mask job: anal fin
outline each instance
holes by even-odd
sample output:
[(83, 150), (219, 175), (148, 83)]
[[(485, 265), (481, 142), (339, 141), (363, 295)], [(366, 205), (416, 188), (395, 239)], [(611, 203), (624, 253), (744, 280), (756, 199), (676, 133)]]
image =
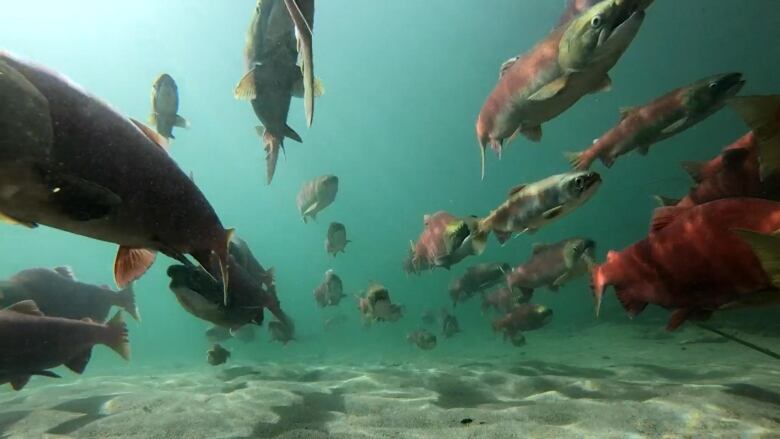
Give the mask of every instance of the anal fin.
[(91, 348), (75, 356), (63, 364), (68, 368), (74, 372), (78, 374), (82, 374), (91, 358)]

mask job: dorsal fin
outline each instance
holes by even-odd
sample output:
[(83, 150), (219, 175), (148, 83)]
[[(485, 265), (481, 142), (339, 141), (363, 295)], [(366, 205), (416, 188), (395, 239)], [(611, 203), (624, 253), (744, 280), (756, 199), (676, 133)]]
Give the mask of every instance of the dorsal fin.
[(630, 106), (626, 106), (628, 107), (623, 107), (619, 109), (620, 115), (620, 119), (621, 121), (627, 117), (633, 112), (636, 110), (636, 107)]
[(520, 184), (518, 185), (513, 187), (508, 191), (508, 195), (511, 196), (519, 192), (524, 189), (527, 185), (528, 184)]
[(662, 207), (655, 209), (650, 227), (650, 232), (657, 232), (664, 229), (667, 226), (676, 220), (679, 215), (684, 212), (688, 208), (675, 207), (669, 206), (667, 207)]
[(130, 121), (148, 138), (154, 143), (167, 152), (168, 148), (168, 141), (161, 135), (155, 131), (151, 128), (139, 121), (133, 118), (130, 118)]
[(499, 80), (506, 72), (519, 58), (518, 56), (511, 58), (504, 62), (500, 67), (499, 76)]
[(541, 243), (534, 243), (532, 247), (532, 254), (535, 255), (542, 252), (547, 249), (549, 245)]
[(76, 279), (73, 271), (71, 267), (67, 266), (61, 266), (53, 268), (55, 269), (53, 270), (60, 275), (64, 277), (73, 281), (76, 281)]
[(681, 163), (683, 168), (695, 183), (700, 183), (703, 177), (702, 174), (702, 169), (705, 163), (703, 162), (685, 161)]
[(6, 310), (28, 315), (43, 317), (44, 315), (40, 310), (37, 305), (33, 300), (24, 300), (16, 303), (5, 309)]

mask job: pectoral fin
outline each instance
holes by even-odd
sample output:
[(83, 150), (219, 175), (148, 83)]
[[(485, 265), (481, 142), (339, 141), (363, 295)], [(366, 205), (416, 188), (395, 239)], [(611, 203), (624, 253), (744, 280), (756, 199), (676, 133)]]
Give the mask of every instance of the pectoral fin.
[(684, 116), (672, 122), (660, 131), (664, 134), (673, 134), (680, 130), (685, 126), (688, 121), (688, 116)]
[(97, 184), (72, 175), (59, 173), (55, 171), (44, 171), (44, 180), (50, 192), (49, 197), (51, 202), (56, 205), (61, 212), (76, 221), (87, 221), (102, 218), (109, 214), (113, 208), (121, 204), (121, 198), (109, 189)]
[(188, 128), (190, 127), (190, 123), (183, 117), (177, 114), (175, 118), (174, 126), (182, 128)]
[(114, 269), (115, 280), (118, 287), (123, 288), (135, 280), (141, 277), (149, 268), (153, 264), (156, 257), (156, 252), (150, 250), (139, 248), (132, 248), (120, 246), (115, 260)]
[(256, 86), (254, 78), (254, 74), (257, 67), (253, 67), (243, 76), (236, 87), (234, 91), (234, 98), (242, 100), (252, 100), (256, 98), (257, 94)]
[(551, 98), (555, 96), (559, 93), (566, 87), (568, 81), (569, 75), (564, 75), (548, 83), (530, 96), (529, 96), (528, 100), (533, 101), (543, 101)]
[(78, 374), (82, 374), (91, 358), (91, 348), (82, 353), (70, 359), (68, 362), (64, 363), (65, 366), (74, 372)]
[(167, 139), (148, 126), (137, 120), (130, 117), (130, 121), (150, 140), (156, 145), (163, 149), (163, 151), (168, 151), (168, 143)]
[(558, 216), (562, 213), (563, 213), (563, 207), (561, 206), (557, 206), (551, 209), (550, 209), (543, 213), (543, 218), (549, 220), (554, 218)]
[(45, 316), (40, 310), (37, 305), (33, 300), (25, 300), (16, 303), (7, 308), (6, 307), (6, 311), (11, 311), (23, 314), (40, 317)]
[(39, 225), (37, 223), (20, 220), (12, 217), (1, 212), (0, 213), (0, 222), (1, 222), (13, 225), (19, 225), (30, 228), (35, 228)]
[(563, 285), (571, 279), (571, 274), (570, 272), (566, 272), (560, 276), (553, 282), (553, 286), (557, 288), (558, 288)]

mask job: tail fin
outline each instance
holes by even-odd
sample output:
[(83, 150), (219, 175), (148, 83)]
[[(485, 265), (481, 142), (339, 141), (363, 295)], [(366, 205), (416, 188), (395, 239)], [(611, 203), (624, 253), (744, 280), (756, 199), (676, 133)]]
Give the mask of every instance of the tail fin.
[(265, 145), (267, 168), (267, 184), (271, 184), (274, 176), (280, 150), (284, 149), (283, 138), (275, 136), (265, 129), (262, 134), (263, 141)]
[(564, 155), (569, 162), (571, 166), (574, 170), (581, 171), (589, 170), (591, 162), (588, 160), (586, 160), (584, 152), (564, 152)]
[(780, 284), (780, 233), (776, 232), (770, 235), (748, 230), (741, 229), (737, 229), (733, 231), (748, 244), (752, 249), (773, 286), (777, 288)]
[(124, 320), (123, 320), (121, 311), (118, 311), (110, 321), (105, 325), (108, 331), (108, 335), (105, 344), (120, 355), (123, 358), (128, 361), (130, 360), (130, 348), (128, 340), (128, 331)]
[(131, 316), (137, 321), (140, 322), (141, 320), (139, 311), (137, 307), (135, 299), (135, 295), (132, 282), (128, 286), (122, 289), (116, 293), (116, 305), (122, 308)]
[(752, 130), (758, 142), (758, 148), (760, 160), (760, 172), (762, 181), (780, 169), (780, 95), (771, 95), (769, 96), (746, 96), (730, 98), (729, 103), (732, 108), (737, 111), (746, 123)]

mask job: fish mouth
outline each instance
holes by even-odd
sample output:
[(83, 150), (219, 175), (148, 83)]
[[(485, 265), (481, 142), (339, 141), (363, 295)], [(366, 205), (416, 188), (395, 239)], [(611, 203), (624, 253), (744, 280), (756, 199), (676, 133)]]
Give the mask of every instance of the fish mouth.
[(712, 93), (720, 99), (723, 99), (731, 97), (737, 94), (742, 88), (746, 82), (741, 73), (728, 73), (730, 74), (725, 74), (718, 77), (709, 83), (708, 86)]
[(610, 51), (619, 50), (628, 46), (638, 32), (642, 24), (645, 17), (645, 10), (640, 7), (646, 5), (637, 3), (631, 4), (615, 0), (615, 7), (619, 9), (613, 22), (609, 26), (605, 26), (600, 32), (597, 45), (600, 49)]

